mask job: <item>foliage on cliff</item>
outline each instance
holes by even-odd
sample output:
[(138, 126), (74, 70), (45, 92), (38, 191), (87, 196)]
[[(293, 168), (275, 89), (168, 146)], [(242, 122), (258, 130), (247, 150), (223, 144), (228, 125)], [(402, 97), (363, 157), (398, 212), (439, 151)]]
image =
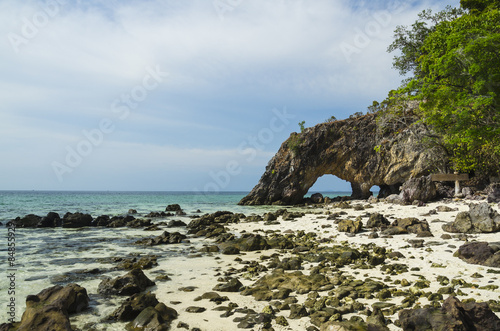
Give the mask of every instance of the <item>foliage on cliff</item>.
[(398, 27), (395, 32), (395, 38), (388, 51), (400, 51), (400, 55), (395, 57), (393, 65), (403, 75), (410, 75), (398, 91), (389, 96), (387, 103), (399, 97), (420, 101), (420, 106), (416, 111), (416, 115), (439, 135), (439, 144), (443, 146), (449, 155), (453, 168), (462, 171), (478, 171), (491, 174), (500, 172), (500, 0), (461, 0), (461, 8), (447, 7), (443, 12), (433, 13), (429, 10), (423, 11), (416, 22), (410, 27)]

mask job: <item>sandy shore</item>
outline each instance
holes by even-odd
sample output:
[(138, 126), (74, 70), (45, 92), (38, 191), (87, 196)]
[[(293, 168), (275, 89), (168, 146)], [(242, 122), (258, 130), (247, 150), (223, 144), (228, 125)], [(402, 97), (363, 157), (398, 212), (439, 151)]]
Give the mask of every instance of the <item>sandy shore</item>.
[[(264, 225), (264, 222), (242, 222), (230, 225), (228, 230), (234, 233), (262, 233), (269, 231), (294, 232), (301, 231), (318, 233), (318, 239), (325, 238), (324, 246), (346, 244), (355, 249), (363, 244), (373, 243), (388, 250), (400, 252), (405, 257), (398, 260), (388, 260), (383, 264), (371, 269), (353, 269), (347, 266), (341, 269), (345, 275), (350, 275), (359, 280), (370, 278), (386, 282), (390, 289), (394, 288), (409, 289), (398, 284), (400, 280), (406, 279), (411, 284), (423, 279), (430, 281), (429, 287), (424, 290), (434, 292), (443, 286), (437, 281), (437, 276), (445, 276), (451, 279), (461, 279), (476, 286), (469, 288), (460, 288), (463, 295), (457, 297), (462, 300), (474, 297), (475, 301), (499, 300), (500, 290), (485, 290), (478, 287), (500, 283), (496, 274), (486, 272), (491, 268), (467, 263), (452, 255), (464, 242), (463, 238), (441, 239), (444, 232), (441, 227), (446, 222), (453, 221), (459, 211), (468, 211), (468, 201), (443, 202), (431, 203), (421, 207), (389, 204), (382, 202), (370, 204), (366, 201), (352, 201), (350, 205), (358, 205), (364, 208), (337, 209), (331, 206), (319, 209), (300, 209), (307, 214), (293, 221), (284, 221), (280, 216), (275, 225)], [(206, 299), (194, 300), (207, 292), (211, 292), (218, 283), (218, 279), (232, 268), (240, 269), (249, 261), (261, 261), (261, 256), (269, 256), (276, 253), (281, 257), (293, 256), (290, 251), (267, 250), (254, 252), (245, 252), (238, 255), (224, 255), (220, 253), (197, 254), (196, 250), (211, 240), (198, 238), (192, 240), (193, 254), (189, 257), (178, 257), (167, 260), (154, 269), (145, 271), (152, 279), (157, 268), (167, 270), (171, 276), (171, 281), (160, 283), (152, 290), (160, 301), (177, 310), (179, 317), (172, 324), (172, 329), (176, 329), (183, 323), (189, 325), (189, 329), (196, 328), (203, 330), (237, 330), (237, 323), (232, 320), (245, 315), (240, 313), (227, 317), (219, 317), (225, 312), (213, 310), (220, 306), (226, 306), (229, 302), (237, 304), (239, 308), (249, 308), (259, 313), (269, 306), (269, 301), (255, 301), (252, 296), (244, 296), (237, 292), (218, 292), (222, 296), (227, 296), (229, 300), (219, 305)], [(416, 238), (415, 234), (395, 235), (391, 238), (368, 238), (370, 232), (364, 231), (355, 235), (339, 232), (333, 221), (327, 219), (327, 214), (344, 211), (343, 219), (351, 219), (371, 213), (381, 213), (391, 221), (398, 218), (415, 217), (428, 222), (434, 237), (424, 238), (424, 245), (420, 248), (414, 248), (408, 241)], [(273, 319), (272, 325), (275, 330), (303, 330), (312, 325), (309, 318), (289, 319), (290, 310), (283, 310), (275, 314), (285, 316), (289, 326), (277, 325)], [(386, 263), (400, 263), (408, 265), (410, 271), (388, 277), (380, 268)], [(498, 234), (469, 234), (467, 241), (499, 241)], [(267, 272), (262, 272), (253, 278), (236, 272), (231, 277), (236, 277), (246, 286), (251, 285)], [(455, 210), (448, 212), (442, 212), (429, 216), (423, 216), (443, 204)], [(301, 271), (305, 274), (318, 263), (303, 262)], [(381, 300), (359, 298), (358, 301), (370, 308), (372, 304)], [(205, 311), (198, 313), (185, 312), (190, 306), (203, 307)], [(384, 302), (400, 304), (403, 297), (398, 296), (384, 300)], [(300, 305), (307, 299), (307, 294), (295, 295)], [(414, 303), (423, 306), (429, 303), (425, 297)], [(396, 325), (388, 324), (390, 330), (401, 330)], [(395, 315), (385, 317), (393, 322), (399, 318)], [(319, 295), (328, 295), (326, 290)], [(353, 314), (342, 316), (348, 319)], [(258, 324), (253, 330), (260, 329)], [(498, 211), (498, 205), (492, 207)]]

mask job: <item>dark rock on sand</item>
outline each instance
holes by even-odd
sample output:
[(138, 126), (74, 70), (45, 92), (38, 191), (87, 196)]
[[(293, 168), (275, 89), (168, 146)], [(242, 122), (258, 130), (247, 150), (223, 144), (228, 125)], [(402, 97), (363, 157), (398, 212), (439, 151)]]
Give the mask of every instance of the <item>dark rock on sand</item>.
[(363, 225), (361, 221), (359, 220), (354, 221), (352, 220), (341, 220), (338, 224), (338, 230), (339, 232), (358, 233), (361, 231)]
[(233, 278), (231, 279), (225, 283), (220, 284), (216, 285), (213, 289), (214, 291), (225, 292), (239, 292), (243, 286), (243, 285), (237, 278)]
[(471, 243), (468, 243), (461, 246), (459, 248), (455, 255), (468, 263), (482, 265), (492, 267), (500, 268), (500, 243), (475, 242)]
[(374, 213), (372, 214), (371, 214), (368, 221), (366, 225), (367, 228), (379, 228), (384, 227), (389, 225), (390, 223), (382, 214), (378, 213)]
[(42, 290), (38, 295), (29, 295), (26, 300), (26, 309), (22, 316), (22, 318), (17, 330), (72, 330), (69, 319), (70, 314), (81, 312), (88, 307), (89, 302), (89, 298), (85, 289), (76, 284), (70, 284), (64, 287), (58, 285)]
[(69, 212), (64, 215), (63, 220), (62, 227), (65, 228), (77, 228), (91, 226), (92, 224), (93, 219), (91, 215), (78, 212), (76, 213), (71, 213)]
[(98, 293), (105, 295), (120, 295), (127, 296), (145, 291), (147, 287), (155, 285), (155, 283), (148, 278), (141, 269), (134, 269), (130, 271), (130, 272), (123, 276), (114, 278), (115, 279), (108, 278), (104, 280), (99, 284), (98, 289)]
[(425, 236), (429, 236), (430, 232), (430, 228), (426, 220), (420, 221), (419, 219), (412, 217), (409, 218), (397, 219), (387, 229), (382, 232), (382, 234), (387, 235), (393, 235), (409, 233), (417, 234), (418, 235), (423, 233)]
[(481, 203), (479, 204), (471, 204), (469, 207), (469, 212), (461, 212), (457, 214), (454, 222), (447, 223), (442, 226), (443, 230), (453, 233), (490, 233), (500, 231), (500, 214), (493, 209), (486, 203)]
[(167, 307), (164, 303), (159, 303), (154, 307), (148, 307), (143, 310), (129, 325), (135, 330), (167, 331), (170, 330), (170, 325), (173, 320), (177, 318), (178, 314), (174, 309)]
[(167, 244), (173, 244), (182, 243), (187, 237), (184, 235), (178, 232), (170, 233), (166, 231), (164, 231), (161, 235), (153, 238), (147, 238), (136, 241), (135, 244), (139, 244), (149, 246), (153, 246)]
[(159, 303), (155, 295), (149, 292), (147, 293), (135, 294), (128, 298), (122, 303), (120, 307), (115, 310), (107, 319), (122, 321), (131, 321), (135, 319), (142, 311), (148, 307), (155, 307)]
[(413, 310), (406, 309), (399, 312), (399, 319), (401, 326), (404, 331), (416, 330), (449, 331), (458, 331), (481, 330), (485, 331), (494, 330), (500, 330), (500, 319), (492, 312), (487, 303), (477, 303), (475, 302), (463, 303), (455, 297), (451, 296), (443, 302), (441, 309), (431, 308), (411, 309)]

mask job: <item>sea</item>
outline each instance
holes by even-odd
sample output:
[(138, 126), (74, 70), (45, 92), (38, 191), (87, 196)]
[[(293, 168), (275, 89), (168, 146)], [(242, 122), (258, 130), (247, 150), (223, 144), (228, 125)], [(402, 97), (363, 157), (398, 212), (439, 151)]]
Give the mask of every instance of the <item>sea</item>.
[[(163, 231), (187, 233), (185, 227), (164, 229), (152, 232), (141, 229), (93, 227), (75, 229), (57, 228), (23, 228), (9, 229), (6, 225), (10, 220), (30, 214), (45, 216), (50, 212), (57, 212), (61, 217), (68, 212), (76, 212), (87, 213), (95, 217), (102, 215), (117, 216), (126, 215), (131, 208), (138, 212), (133, 217), (140, 218), (151, 212), (165, 211), (166, 205), (179, 204), (187, 215), (151, 219), (154, 224), (175, 219), (188, 223), (195, 217), (220, 210), (224, 210), (247, 215), (260, 214), (280, 208), (276, 206), (241, 206), (237, 204), (248, 192), (195, 193), (191, 192), (131, 192), (9, 191), (0, 191), (0, 270), (4, 273), (0, 277), (0, 324), (13, 320), (19, 321), (25, 309), (26, 295), (35, 294), (48, 287), (76, 283), (86, 288), (91, 299), (89, 314), (96, 320), (111, 312), (115, 307), (106, 302), (94, 291), (103, 277), (116, 277), (125, 273), (114, 269), (113, 259), (153, 254), (165, 259), (186, 256), (193, 253), (193, 245), (203, 245), (202, 238), (190, 245), (164, 245), (152, 247), (146, 247), (134, 244), (139, 239), (160, 235)], [(351, 194), (348, 192), (327, 192), (323, 194), (330, 197)], [(110, 331), (114, 328), (103, 328)], [(95, 270), (99, 270), (97, 276)]]

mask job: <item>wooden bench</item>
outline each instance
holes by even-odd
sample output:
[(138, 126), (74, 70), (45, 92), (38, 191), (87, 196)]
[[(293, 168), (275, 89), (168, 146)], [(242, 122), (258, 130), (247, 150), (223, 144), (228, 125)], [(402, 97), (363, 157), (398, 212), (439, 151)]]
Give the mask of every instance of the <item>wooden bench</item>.
[(455, 196), (457, 196), (461, 194), (460, 181), (464, 181), (469, 180), (469, 175), (467, 174), (463, 174), (455, 173), (453, 174), (432, 174), (431, 176), (431, 180), (434, 181), (455, 181)]

